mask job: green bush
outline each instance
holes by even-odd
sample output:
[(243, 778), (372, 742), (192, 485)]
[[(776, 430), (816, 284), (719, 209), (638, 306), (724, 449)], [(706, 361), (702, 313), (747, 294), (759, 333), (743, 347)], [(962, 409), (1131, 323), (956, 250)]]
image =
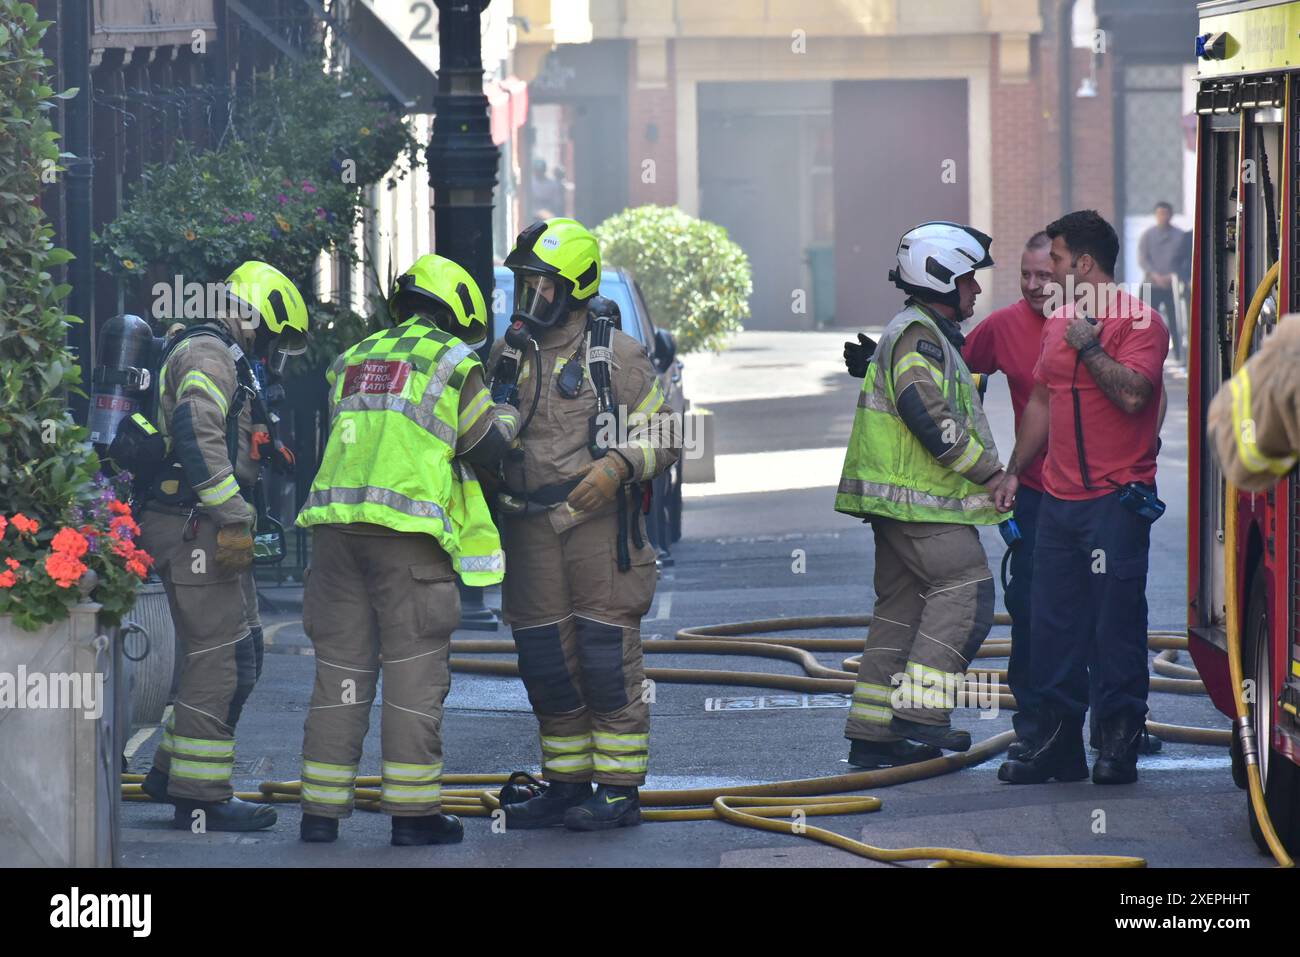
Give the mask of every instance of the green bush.
[(629, 209), (606, 220), (595, 229), (605, 266), (626, 268), (634, 274), (656, 322), (672, 330), (681, 353), (707, 349), (720, 350), (732, 334), (741, 330), (750, 313), (748, 302), (753, 287), (748, 257), (720, 225), (694, 218), (675, 207), (649, 206)]
[[(101, 619), (113, 624), (133, 604), (136, 587), (150, 559), (134, 546), (134, 526), (112, 488), (94, 483), (97, 460), (84, 429), (73, 421), (66, 408), (67, 393), (81, 394), (79, 368), (66, 343), (69, 326), (82, 320), (65, 314), (61, 306), (71, 287), (53, 282), (51, 270), (72, 258), (69, 252), (52, 246), (53, 231), (38, 203), (44, 173), (60, 171), (57, 138), (47, 115), (56, 97), (43, 72), (49, 65), (38, 44), (50, 24), (39, 20), (32, 4), (0, 0), (0, 612), (28, 631), (61, 618), (84, 593), (102, 605)], [(90, 91), (69, 90), (57, 97), (88, 96)]]

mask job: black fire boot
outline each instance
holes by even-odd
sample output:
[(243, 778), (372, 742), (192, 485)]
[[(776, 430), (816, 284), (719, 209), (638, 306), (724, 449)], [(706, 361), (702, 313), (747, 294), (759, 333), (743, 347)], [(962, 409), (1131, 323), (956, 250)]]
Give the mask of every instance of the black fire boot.
[(566, 827), (573, 830), (588, 831), (604, 830), (639, 825), (641, 821), (638, 787), (634, 786), (623, 786), (600, 783), (593, 795), (579, 805), (570, 808), (564, 815), (563, 822)]
[(331, 843), (337, 841), (339, 826), (339, 822), (337, 818), (326, 817), (303, 812), (300, 828), (300, 840), (309, 843)]
[(1162, 750), (1163, 744), (1162, 739), (1146, 730), (1144, 720), (1143, 725), (1143, 729), (1139, 738), (1137, 750), (1139, 755), (1153, 755), (1158, 753)]
[(141, 785), (143, 791), (154, 801), (160, 803), (174, 803), (173, 799), (169, 798), (167, 793), (169, 780), (169, 775), (152, 766)]
[(559, 826), (563, 825), (566, 811), (582, 803), (592, 796), (591, 782), (552, 781), (542, 793), (523, 802), (503, 805), (505, 812), (505, 825), (507, 829), (533, 829)]
[(1013, 784), (1031, 784), (1044, 783), (1052, 779), (1065, 782), (1084, 780), (1089, 774), (1083, 744), (1081, 716), (1076, 718), (1055, 718), (1047, 723), (1048, 731), (1044, 741), (1035, 743), (1032, 750), (1023, 758), (1009, 760), (1000, 765), (998, 779)]
[(413, 817), (392, 816), (391, 829), (391, 845), (399, 846), (443, 845), (460, 843), (463, 839), (464, 833), (463, 823), (455, 815), (435, 814)]
[(1036, 748), (1035, 742), (1030, 739), (1018, 739), (1010, 744), (1007, 750), (1006, 755), (1008, 760), (1025, 760)]
[(172, 825), (174, 829), (194, 831), (200, 833), (212, 831), (244, 832), (264, 829), (273, 826), (277, 820), (277, 813), (272, 806), (244, 801), (233, 797), (227, 801), (217, 802), (201, 802), (188, 799), (172, 799), (176, 807)]
[(1013, 728), (1017, 734), (1017, 739), (1009, 745), (1006, 754), (1007, 760), (1023, 760), (1037, 748), (1037, 741), (1041, 736), (1041, 717), (1035, 713), (1026, 710), (1017, 712), (1013, 715), (1012, 722)]
[(919, 743), (949, 751), (962, 752), (969, 750), (971, 743), (971, 736), (968, 731), (952, 728), (950, 724), (940, 725), (928, 725), (895, 716), (891, 720), (889, 728), (890, 732)]
[(1139, 744), (1144, 727), (1144, 718), (1129, 714), (1116, 714), (1103, 719), (1101, 723), (1101, 745), (1100, 754), (1093, 767), (1092, 779), (1095, 784), (1127, 784), (1137, 782), (1137, 760)]
[(891, 767), (915, 763), (940, 757), (942, 753), (939, 748), (927, 745), (921, 745), (905, 740), (899, 740), (886, 742), (857, 740), (850, 739), (851, 743), (848, 764), (859, 768), (870, 769)]

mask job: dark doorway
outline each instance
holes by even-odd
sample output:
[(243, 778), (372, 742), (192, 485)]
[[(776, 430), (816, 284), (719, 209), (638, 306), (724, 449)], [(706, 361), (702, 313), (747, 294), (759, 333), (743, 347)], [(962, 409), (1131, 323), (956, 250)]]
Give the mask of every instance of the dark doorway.
[[(886, 277), (895, 262), (898, 237), (910, 227), (929, 220), (967, 221), (969, 214), (969, 151), (967, 83), (963, 80), (918, 80), (914, 81), (839, 81), (833, 87), (836, 304), (836, 324), (853, 327), (885, 324), (898, 311), (903, 299)], [(945, 170), (950, 170), (955, 182), (945, 182)]]

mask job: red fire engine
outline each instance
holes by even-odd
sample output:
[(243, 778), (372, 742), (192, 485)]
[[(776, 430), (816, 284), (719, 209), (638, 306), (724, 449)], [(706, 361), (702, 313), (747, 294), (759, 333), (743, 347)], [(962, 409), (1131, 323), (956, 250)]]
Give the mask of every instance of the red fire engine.
[[(1292, 855), (1300, 854), (1300, 536), (1300, 480), (1294, 470), (1265, 494), (1242, 493), (1227, 487), (1205, 433), (1208, 403), (1237, 367), (1271, 333), (1282, 316), (1300, 309), (1300, 2), (1220, 0), (1199, 6), (1197, 203), (1190, 317), (1189, 390), (1189, 647), (1216, 708), (1237, 720), (1239, 696), (1250, 721), (1236, 723), (1232, 749), (1234, 780), (1245, 789), (1249, 777), (1258, 773), (1263, 802), (1281, 843)], [(1248, 803), (1252, 834), (1263, 849), (1266, 840), (1252, 801)], [(1240, 680), (1231, 677), (1230, 658), (1239, 654)], [(1249, 754), (1257, 746), (1258, 772)]]

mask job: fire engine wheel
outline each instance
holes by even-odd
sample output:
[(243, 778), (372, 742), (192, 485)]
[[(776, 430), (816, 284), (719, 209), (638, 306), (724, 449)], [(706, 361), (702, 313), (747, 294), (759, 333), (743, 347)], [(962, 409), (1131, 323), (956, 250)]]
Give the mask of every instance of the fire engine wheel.
[[(1256, 731), (1261, 775), (1268, 814), (1286, 851), (1293, 855), (1300, 853), (1300, 768), (1271, 747), (1273, 709), (1272, 692), (1272, 662), (1269, 638), (1269, 614), (1264, 574), (1255, 574), (1244, 617), (1245, 653), (1248, 670), (1247, 675), (1254, 683), (1254, 701), (1249, 703), (1251, 721)], [(1251, 835), (1262, 853), (1270, 853), (1253, 806), (1248, 797), (1247, 802)], [(1234, 762), (1234, 781), (1237, 775)]]

